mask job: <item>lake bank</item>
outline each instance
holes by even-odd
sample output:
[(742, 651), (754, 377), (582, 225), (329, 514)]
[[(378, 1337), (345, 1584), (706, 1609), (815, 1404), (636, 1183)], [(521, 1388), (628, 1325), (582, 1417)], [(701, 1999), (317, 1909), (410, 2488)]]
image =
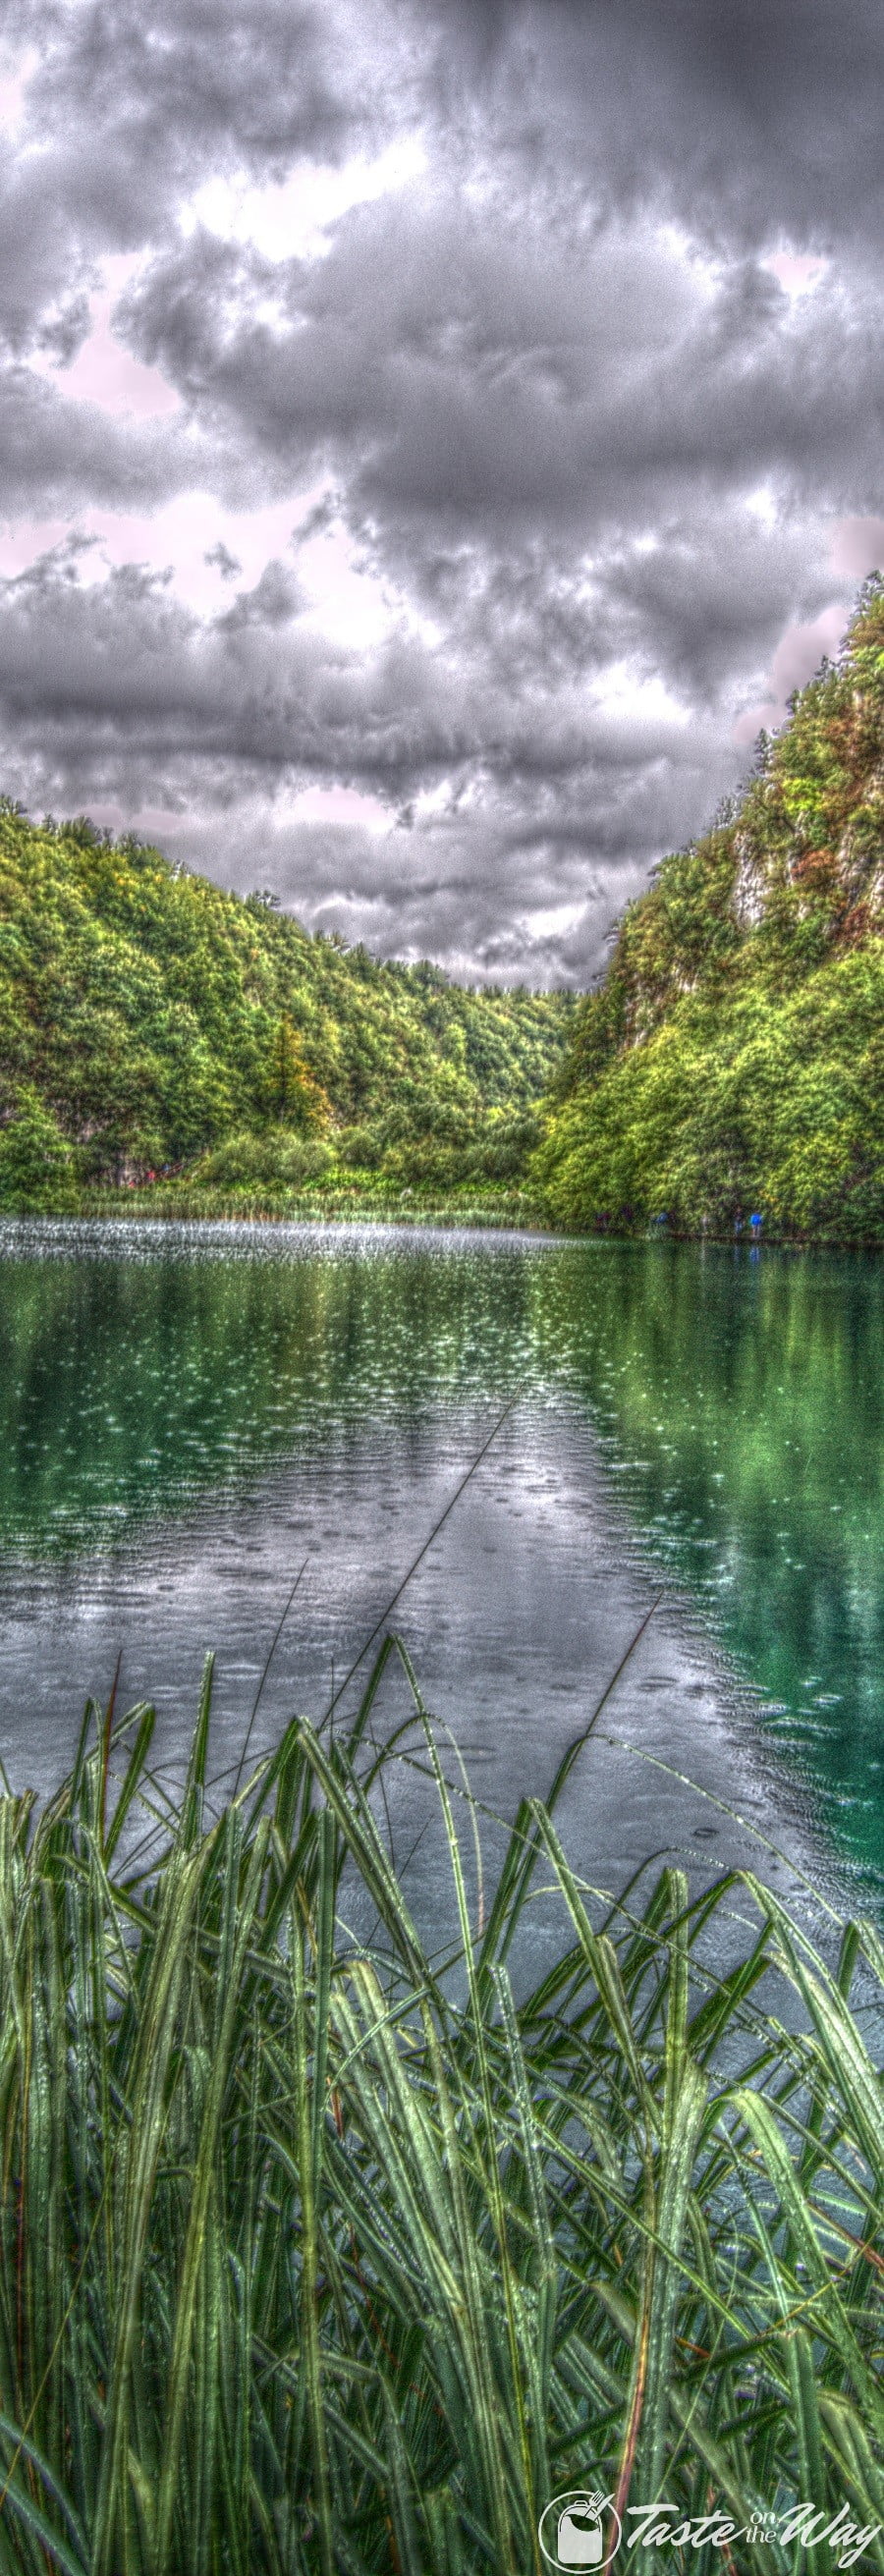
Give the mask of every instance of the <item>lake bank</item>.
[(148, 1187), (109, 1188), (84, 1195), (80, 1214), (84, 1222), (123, 1221), (130, 1216), (174, 1222), (189, 1222), (412, 1225), (420, 1227), (551, 1231), (540, 1202), (530, 1188), (503, 1185), (440, 1193), (432, 1187), (398, 1187), (376, 1176), (343, 1172), (331, 1186), (214, 1188), (190, 1187), (184, 1179), (167, 1187), (160, 1181)]
[(860, 1230), (846, 1240), (837, 1223), (787, 1227), (748, 1209), (743, 1219), (719, 1225), (699, 1216), (696, 1223), (649, 1217), (597, 1217), (583, 1226), (575, 1216), (565, 1220), (528, 1171), (522, 1178), (439, 1189), (433, 1181), (402, 1186), (381, 1173), (357, 1172), (343, 1166), (331, 1179), (295, 1185), (282, 1181), (220, 1186), (180, 1177), (146, 1183), (135, 1180), (62, 1194), (56, 1205), (41, 1197), (38, 1205), (3, 1209), (8, 1222), (27, 1222), (43, 1216), (51, 1222), (114, 1223), (134, 1218), (179, 1223), (342, 1225), (371, 1224), (416, 1228), (521, 1231), (567, 1242), (602, 1239), (621, 1243), (660, 1242), (753, 1250), (768, 1248), (795, 1253), (828, 1251), (878, 1255), (884, 1250), (884, 1232)]

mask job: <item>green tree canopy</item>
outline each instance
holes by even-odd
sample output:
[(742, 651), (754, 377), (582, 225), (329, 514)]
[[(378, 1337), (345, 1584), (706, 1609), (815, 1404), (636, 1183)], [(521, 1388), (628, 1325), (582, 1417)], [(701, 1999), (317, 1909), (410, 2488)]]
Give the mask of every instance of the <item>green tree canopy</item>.
[[(61, 1186), (142, 1176), (222, 1152), (237, 1138), (247, 1159), (261, 1139), (266, 1166), (291, 1138), (354, 1138), (354, 1160), (376, 1167), (389, 1151), (435, 1136), (463, 1154), (475, 1147), (489, 1121), (508, 1120), (522, 1134), (560, 1056), (573, 1008), (567, 995), (463, 989), (433, 967), (387, 964), (336, 939), (314, 938), (263, 894), (240, 899), (206, 879), (170, 866), (156, 849), (98, 831), (84, 818), (36, 825), (7, 800), (0, 804), (0, 1131), (5, 1205), (26, 1203), (20, 1193), (51, 1189), (50, 1168)], [(24, 1138), (42, 1119), (45, 1146), (26, 1156)]]
[(534, 1170), (552, 1216), (567, 1226), (643, 1224), (664, 1216), (681, 1230), (729, 1229), (754, 1212), (780, 1233), (850, 1242), (884, 1240), (884, 585), (877, 575), (865, 586), (842, 650), (794, 700), (782, 733), (761, 740), (755, 774), (729, 815), (691, 849), (665, 858), (648, 893), (626, 910), (605, 981), (580, 1007), (553, 1089), (551, 1115)]

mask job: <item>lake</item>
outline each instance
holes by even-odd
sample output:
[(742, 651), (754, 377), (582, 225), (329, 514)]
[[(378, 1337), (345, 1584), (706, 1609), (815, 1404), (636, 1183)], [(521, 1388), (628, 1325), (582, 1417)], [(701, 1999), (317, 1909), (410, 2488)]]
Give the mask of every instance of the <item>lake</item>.
[[(863, 1258), (387, 1229), (7, 1222), (0, 1227), (0, 1750), (15, 1784), (52, 1785), (70, 1758), (86, 1693), (105, 1698), (121, 1653), (121, 1699), (156, 1698), (163, 1758), (174, 1771), (194, 1713), (204, 1649), (217, 1649), (215, 1764), (231, 1777), (269, 1648), (296, 1576), (299, 1581), (260, 1696), (252, 1745), (266, 1744), (295, 1707), (321, 1718), (378, 1623), (401, 1630), (429, 1702), (457, 1741), (474, 1787), (491, 1812), (510, 1811), (521, 1789), (541, 1790), (661, 1593), (569, 1789), (565, 1820), (588, 1875), (614, 1888), (653, 1851), (708, 1864), (753, 1856), (761, 1834), (865, 1900), (884, 1891), (884, 1805), (882, 1801), (884, 1272)], [(390, 1677), (385, 1724), (405, 1707), (405, 1683)], [(408, 1573), (477, 1457), (479, 1461), (413, 1573)], [(349, 1704), (370, 1663), (364, 1656), (339, 1705)]]

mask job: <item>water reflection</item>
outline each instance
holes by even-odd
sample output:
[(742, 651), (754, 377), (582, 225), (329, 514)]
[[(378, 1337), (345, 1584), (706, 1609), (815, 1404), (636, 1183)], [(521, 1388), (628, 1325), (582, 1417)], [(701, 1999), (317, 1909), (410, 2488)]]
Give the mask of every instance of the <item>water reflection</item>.
[[(481, 1671), (483, 1706), (469, 1724), (479, 1746), (518, 1702), (522, 1755), (559, 1697), (589, 1686), (643, 1596), (624, 1536), (688, 1590), (710, 1631), (766, 1701), (765, 1727), (817, 1789), (832, 1838), (869, 1868), (884, 1866), (881, 1795), (882, 1541), (882, 1276), (874, 1261), (629, 1246), (288, 1229), (7, 1227), (0, 1229), (0, 1564), (7, 1615), (2, 1675), (8, 1710), (24, 1681), (49, 1720), (50, 1690), (65, 1669), (78, 1687), (90, 1664), (85, 1645), (125, 1632), (131, 1665), (181, 1691), (204, 1641), (226, 1650), (231, 1686), (247, 1685), (300, 1551), (310, 1555), (307, 1616), (316, 1633), (286, 1668), (286, 1686), (318, 1692), (380, 1606), (503, 1402), (519, 1397), (506, 1437), (407, 1602), (413, 1643), (443, 1685)], [(586, 1643), (591, 1558), (596, 1644)], [(603, 1620), (598, 1566), (606, 1567), (610, 1618)]]
[(875, 1868), (884, 1865), (882, 1678), (884, 1674), (884, 1278), (874, 1259), (770, 1253), (759, 1258), (658, 1245), (605, 1247), (606, 1257), (584, 1267), (584, 1290), (553, 1265), (539, 1279), (543, 1353), (557, 1352), (560, 1379), (580, 1391), (606, 1444), (609, 1462), (656, 1559), (672, 1569), (702, 1606), (714, 1632), (768, 1700), (766, 1723), (818, 1780), (835, 1833)]

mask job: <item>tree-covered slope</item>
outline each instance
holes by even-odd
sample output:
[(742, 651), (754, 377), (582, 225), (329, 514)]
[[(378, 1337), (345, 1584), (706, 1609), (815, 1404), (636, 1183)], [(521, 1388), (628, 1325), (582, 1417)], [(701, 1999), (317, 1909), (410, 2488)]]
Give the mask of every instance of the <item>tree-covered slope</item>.
[(754, 1211), (776, 1232), (844, 1242), (884, 1240), (884, 586), (878, 576), (866, 586), (840, 656), (793, 699), (789, 722), (775, 738), (762, 738), (755, 774), (736, 805), (695, 847), (664, 860), (648, 893), (626, 910), (604, 982), (579, 1008), (535, 1172), (552, 1215), (566, 1225), (643, 1223), (664, 1216), (682, 1231), (729, 1230)]
[(0, 808), (0, 1206), (64, 1206), (88, 1184), (184, 1166), (210, 1182), (315, 1171), (334, 1158), (354, 1167), (437, 1168), (441, 1181), (465, 1169), (514, 1168), (532, 1137), (532, 1112), (560, 1054), (570, 1015), (566, 996), (458, 988), (431, 966), (400, 967), (307, 932), (263, 897), (236, 898), (203, 878), (173, 869), (156, 850), (99, 834), (85, 821), (37, 827), (7, 801)]

